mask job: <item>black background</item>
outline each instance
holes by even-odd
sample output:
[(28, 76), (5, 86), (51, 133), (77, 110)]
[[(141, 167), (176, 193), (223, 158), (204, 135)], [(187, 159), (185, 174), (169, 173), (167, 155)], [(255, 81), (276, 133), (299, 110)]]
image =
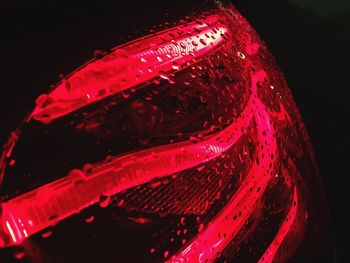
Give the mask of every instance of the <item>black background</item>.
[[(302, 115), (319, 162), (321, 175), (329, 202), (332, 225), (339, 262), (350, 262), (350, 258), (347, 252), (348, 228), (349, 221), (347, 216), (349, 188), (347, 177), (350, 175), (348, 158), (350, 145), (349, 140), (350, 131), (349, 124), (350, 104), (347, 90), (349, 89), (350, 31), (344, 24), (350, 24), (342, 18), (331, 20), (322, 18), (283, 0), (233, 0), (236, 6), (249, 21), (267, 43), (285, 75)], [(84, 6), (84, 2), (74, 4), (69, 1), (47, 1), (43, 4), (38, 1), (5, 1), (0, 4), (0, 144), (3, 144), (10, 131), (14, 129), (24, 115), (25, 111), (30, 108), (35, 97), (50, 84), (57, 82), (59, 73), (68, 73), (85, 61), (89, 59), (94, 49), (109, 49), (111, 43), (104, 40), (104, 36), (111, 33), (106, 25), (105, 32), (95, 32), (91, 30), (93, 23), (88, 16), (97, 17), (107, 25), (116, 24), (123, 19), (137, 19), (137, 11), (133, 17), (123, 18), (123, 14), (116, 14), (114, 20), (104, 19), (105, 9), (101, 3), (96, 5), (95, 12), (83, 15), (73, 10), (79, 10), (80, 5)], [(56, 31), (62, 32), (66, 31), (65, 38), (57, 37)], [(132, 30), (127, 28), (118, 28), (125, 31)], [(55, 2), (54, 8), (50, 7), (51, 2)], [(79, 25), (75, 24), (78, 19)]]

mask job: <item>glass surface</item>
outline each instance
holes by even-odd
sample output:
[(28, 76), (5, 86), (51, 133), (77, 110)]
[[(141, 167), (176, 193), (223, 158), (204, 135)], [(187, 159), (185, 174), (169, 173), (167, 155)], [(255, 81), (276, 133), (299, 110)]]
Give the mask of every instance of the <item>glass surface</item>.
[[(89, 33), (94, 38), (118, 33), (118, 39), (105, 50), (94, 50), (92, 60), (69, 59), (73, 65), (84, 64), (68, 74), (60, 74), (60, 82), (38, 96), (32, 109), (5, 144), (0, 159), (1, 186), (0, 257), (5, 263), (20, 260), (24, 262), (296, 262), (322, 261), (329, 258), (328, 217), (315, 161), (307, 134), (285, 81), (266, 45), (232, 5), (209, 1), (205, 3), (190, 1), (180, 7), (165, 1), (161, 4), (131, 2), (122, 7), (117, 2), (108, 1), (104, 16), (94, 16), (89, 5), (71, 10), (85, 11), (78, 16), (96, 24)], [(89, 46), (93, 45), (82, 37), (74, 39)], [(124, 11), (134, 16), (116, 16)]]

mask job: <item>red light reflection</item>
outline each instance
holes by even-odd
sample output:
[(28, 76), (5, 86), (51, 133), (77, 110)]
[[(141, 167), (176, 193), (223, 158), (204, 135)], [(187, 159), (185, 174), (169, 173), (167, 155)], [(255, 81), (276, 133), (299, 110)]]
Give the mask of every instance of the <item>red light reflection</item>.
[[(49, 122), (53, 120), (106, 97), (130, 88), (160, 76), (165, 79), (171, 81), (169, 74), (179, 67), (187, 66), (194, 62), (197, 58), (214, 50), (221, 42), (225, 40), (225, 36), (228, 32), (228, 28), (220, 22), (218, 16), (214, 15), (207, 18), (206, 23), (199, 25), (194, 22), (184, 26), (166, 30), (154, 36), (144, 37), (126, 45), (115, 48), (112, 52), (99, 59), (90, 62), (73, 73), (59, 84), (52, 92), (47, 95), (41, 95), (37, 100), (37, 106), (32, 113), (32, 117), (37, 120), (44, 122)], [(169, 35), (176, 36), (170, 43)], [(174, 67), (174, 63), (179, 66)]]
[[(273, 172), (278, 165), (278, 153), (274, 119), (282, 122), (291, 120), (282, 103), (279, 112), (272, 112), (264, 104), (259, 95), (258, 86), (269, 78), (265, 70), (251, 71), (250, 78), (250, 97), (239, 117), (222, 130), (204, 137), (197, 141), (182, 141), (109, 158), (86, 169), (74, 169), (67, 176), (1, 203), (2, 211), (0, 225), (0, 247), (20, 244), (27, 238), (100, 201), (101, 196), (111, 197), (128, 189), (202, 165), (220, 156), (234, 146), (239, 139), (245, 134), (250, 124), (256, 125), (258, 162), (253, 162), (247, 175), (237, 191), (218, 214), (207, 225), (201, 225), (200, 230), (187, 244), (185, 240), (181, 249), (171, 256), (168, 251), (164, 253), (170, 262), (213, 262), (237, 235), (254, 211), (256, 204), (260, 201), (273, 177)], [(50, 94), (40, 96), (30, 118), (44, 123), (48, 123), (90, 104), (130, 88), (136, 88), (153, 80), (161, 78), (172, 83), (173, 73), (192, 64), (199, 58), (220, 48), (220, 44), (226, 40), (229, 32), (228, 27), (220, 21), (218, 15), (208, 16), (206, 22), (200, 25), (195, 22), (163, 31), (155, 35), (145, 37), (116, 48), (101, 58), (91, 61), (67, 77)], [(260, 263), (273, 261), (281, 245), (294, 226), (298, 210), (301, 206), (297, 188), (295, 185), (292, 204), (274, 239), (259, 261)], [(252, 62), (247, 57), (257, 54), (260, 48), (258, 43), (248, 38), (246, 48), (237, 55), (249, 66)], [(147, 224), (151, 221), (144, 217), (137, 218), (129, 217), (131, 221), (141, 224)], [(6, 155), (11, 154), (16, 138), (13, 143), (6, 146)], [(4, 163), (5, 155), (0, 158), (0, 164)], [(176, 36), (169, 42), (168, 35)], [(92, 223), (94, 216), (85, 221)], [(4, 235), (10, 240), (5, 240)]]

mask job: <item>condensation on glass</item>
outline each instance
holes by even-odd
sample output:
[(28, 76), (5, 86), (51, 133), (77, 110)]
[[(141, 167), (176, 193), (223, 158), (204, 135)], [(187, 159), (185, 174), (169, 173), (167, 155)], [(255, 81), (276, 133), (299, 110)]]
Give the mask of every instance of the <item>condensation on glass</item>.
[(283, 76), (276, 66), (274, 59), (256, 33), (231, 5), (190, 15), (173, 25), (169, 24), (161, 31), (154, 32), (106, 52), (96, 51), (95, 58), (67, 76), (50, 91), (38, 97), (34, 108), (4, 146), (0, 160), (1, 192), (0, 246), (4, 252), (10, 251), (16, 259), (31, 262), (56, 262), (66, 242), (82, 242), (88, 248), (95, 246), (109, 250), (119, 262), (248, 262), (285, 262), (291, 258), (308, 236), (309, 218), (317, 218), (318, 213), (312, 200), (310, 186), (317, 177), (315, 163), (306, 133)]

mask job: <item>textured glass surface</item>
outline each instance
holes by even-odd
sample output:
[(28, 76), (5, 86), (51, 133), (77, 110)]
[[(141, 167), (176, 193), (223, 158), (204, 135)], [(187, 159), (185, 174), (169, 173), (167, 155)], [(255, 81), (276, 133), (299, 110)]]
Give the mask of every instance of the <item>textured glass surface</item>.
[(317, 260), (318, 250), (325, 248), (326, 210), (319, 182), (316, 165), (306, 132), (286, 82), (265, 44), (232, 5), (210, 4), (175, 21), (164, 23), (140, 37), (129, 40), (109, 51), (95, 51), (94, 58), (67, 76), (61, 76), (62, 81), (36, 99), (35, 106), (21, 124), (10, 136), (0, 157), (1, 191), (0, 252), (6, 263), (16, 259), (26, 262), (253, 262), (305, 262)]

